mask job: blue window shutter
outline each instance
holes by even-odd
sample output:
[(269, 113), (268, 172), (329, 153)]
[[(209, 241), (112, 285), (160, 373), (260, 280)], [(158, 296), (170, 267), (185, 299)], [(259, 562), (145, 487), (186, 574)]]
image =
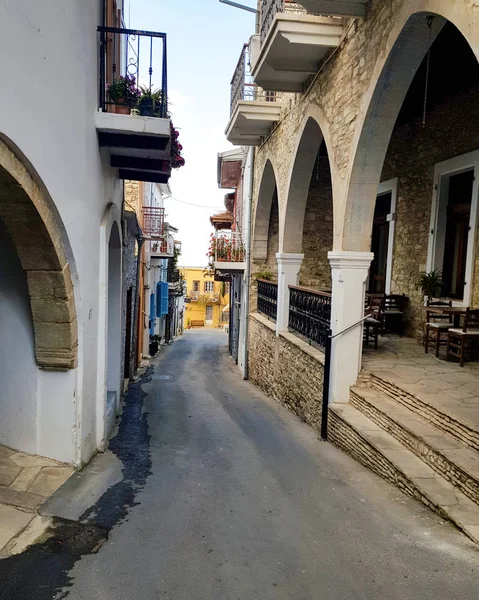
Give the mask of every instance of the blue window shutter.
[(161, 315), (163, 316), (168, 314), (168, 283), (166, 282), (161, 282)]
[(155, 319), (155, 294), (151, 294), (150, 297), (150, 335), (154, 335)]
[(156, 315), (157, 317), (161, 317), (163, 315), (162, 311), (163, 293), (163, 285), (160, 280), (156, 285)]

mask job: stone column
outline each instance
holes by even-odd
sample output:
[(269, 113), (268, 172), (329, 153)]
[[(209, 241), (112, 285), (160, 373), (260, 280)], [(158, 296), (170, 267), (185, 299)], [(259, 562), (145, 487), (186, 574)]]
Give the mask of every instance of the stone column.
[[(331, 327), (333, 335), (343, 330), (357, 322), (364, 316), (364, 301), (370, 264), (374, 256), (372, 252), (360, 252), (335, 251), (327, 253), (332, 269), (332, 296)], [(356, 383), (357, 377), (361, 368), (363, 326), (359, 325), (333, 340), (332, 351), (330, 390), (330, 402), (349, 402), (349, 388)]]
[(304, 255), (297, 253), (277, 253), (276, 256), (278, 264), (278, 285), (276, 335), (280, 333), (288, 330), (289, 312), (289, 285), (298, 285), (299, 271)]

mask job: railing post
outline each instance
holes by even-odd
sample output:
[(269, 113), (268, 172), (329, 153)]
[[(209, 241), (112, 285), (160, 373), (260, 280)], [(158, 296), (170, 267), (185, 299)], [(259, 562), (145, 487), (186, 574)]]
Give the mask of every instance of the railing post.
[(277, 253), (276, 256), (278, 264), (278, 288), (276, 332), (278, 336), (282, 332), (288, 331), (289, 317), (289, 306), (290, 294), (289, 285), (296, 286), (298, 283), (299, 271), (304, 255), (297, 253)]
[[(347, 330), (351, 325), (361, 320), (364, 315), (364, 303), (369, 267), (374, 255), (370, 252), (333, 251), (327, 254), (332, 268), (332, 288), (331, 327), (333, 334), (331, 369), (331, 384), (332, 402), (348, 402), (350, 387), (355, 384), (361, 367), (362, 351), (362, 327), (357, 327)], [(345, 331), (344, 335), (336, 337), (337, 332)]]
[(330, 328), (327, 333), (325, 351), (325, 361), (324, 366), (323, 387), (322, 404), (321, 425), (321, 439), (326, 441), (328, 436), (328, 422), (329, 400), (330, 377), (331, 365), (332, 334), (332, 332)]

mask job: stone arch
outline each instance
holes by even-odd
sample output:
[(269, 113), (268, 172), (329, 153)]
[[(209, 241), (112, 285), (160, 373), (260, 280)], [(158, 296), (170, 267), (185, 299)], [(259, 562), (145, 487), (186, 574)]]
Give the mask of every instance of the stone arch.
[(53, 204), (45, 190), (26, 166), (24, 161), (0, 136), (0, 216), (14, 244), (23, 269), (26, 274), (34, 332), (35, 356), (38, 366), (47, 370), (65, 371), (76, 367), (78, 341), (76, 312), (71, 274), (63, 241), (63, 233), (53, 209)]
[[(410, 85), (430, 46), (447, 22), (452, 22), (467, 41), (479, 61), (479, 10), (472, 8), (465, 1), (449, 2), (442, 0), (414, 0), (405, 4), (401, 13), (397, 15), (394, 27), (390, 34), (387, 46), (389, 51), (380, 56), (371, 79), (371, 83), (363, 101), (356, 129), (352, 166), (344, 197), (345, 201), (342, 221), (335, 230), (335, 249), (340, 250), (365, 252), (370, 250), (370, 237), (378, 186), (389, 142), (402, 105)], [(433, 17), (430, 37), (427, 17)]]
[[(317, 162), (318, 154), (323, 144), (329, 157), (326, 139), (322, 129), (315, 118), (311, 116), (306, 116), (301, 129), (289, 178), (289, 186), (286, 203), (281, 220), (281, 229), (280, 242), (281, 252), (290, 253), (301, 253), (303, 249), (303, 231), (306, 207), (314, 168)], [(328, 159), (328, 168), (331, 173)]]
[(268, 159), (266, 162), (261, 176), (254, 218), (253, 245), (253, 259), (257, 262), (266, 261), (268, 256), (268, 246), (270, 231), (270, 219), (274, 196), (278, 191), (276, 174), (272, 162)]

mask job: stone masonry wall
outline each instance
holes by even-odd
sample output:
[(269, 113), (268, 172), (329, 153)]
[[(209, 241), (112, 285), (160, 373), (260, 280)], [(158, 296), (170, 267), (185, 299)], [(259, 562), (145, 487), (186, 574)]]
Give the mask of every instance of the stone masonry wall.
[(249, 341), (250, 346), (249, 357), (249, 378), (269, 395), (288, 408), (301, 419), (316, 429), (320, 429), (322, 390), (324, 369), (322, 361), (323, 356), (321, 352), (313, 348), (292, 334), (286, 333), (277, 337), (274, 330), (274, 324), (261, 315), (251, 314)]
[(332, 250), (333, 238), (333, 211), (332, 186), (329, 160), (327, 156), (319, 156), (313, 171), (306, 207), (303, 231), (303, 248), (304, 258), (300, 269), (299, 280), (300, 285), (318, 290), (331, 288), (331, 270), (327, 254)]
[(273, 131), (256, 153), (254, 191), (254, 202), (256, 202), (262, 174), (266, 161), (271, 159), (277, 178), (280, 212), (282, 214), (288, 193), (290, 170), (304, 125), (308, 117), (314, 117), (323, 131), (332, 167), (339, 180), (346, 181), (351, 162), (354, 138), (358, 116), (363, 114), (362, 103), (366, 92), (371, 82), (378, 57), (384, 56), (388, 50), (388, 38), (397, 20), (397, 13), (404, 7), (406, 0), (371, 0), (368, 7), (368, 18), (364, 20), (345, 20), (345, 34), (338, 51), (330, 54), (305, 94), (283, 94), (282, 99), (282, 117)]
[[(383, 181), (398, 177), (396, 217), (396, 226), (393, 256), (392, 285), (392, 293), (405, 293), (410, 299), (410, 321), (409, 334), (413, 335), (422, 330), (422, 294), (414, 287), (418, 274), (426, 269), (434, 180), (434, 168), (436, 163), (479, 149), (479, 89), (475, 88), (438, 107), (428, 114), (425, 127), (417, 120), (396, 129), (391, 139), (384, 166), (382, 177)], [(473, 304), (479, 303), (479, 265), (476, 259), (476, 272), (474, 281)]]

